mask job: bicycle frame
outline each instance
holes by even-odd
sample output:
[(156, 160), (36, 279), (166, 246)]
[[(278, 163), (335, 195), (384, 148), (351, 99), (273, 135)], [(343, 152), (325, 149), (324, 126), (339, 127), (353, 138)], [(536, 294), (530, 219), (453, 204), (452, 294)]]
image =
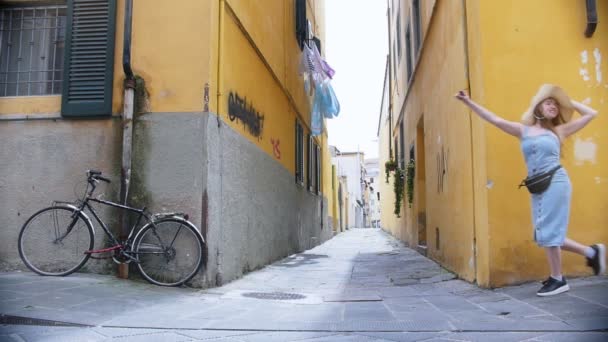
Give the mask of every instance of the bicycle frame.
[(126, 246), (130, 245), (129, 241), (130, 241), (137, 227), (141, 221), (142, 217), (144, 217), (148, 223), (152, 221), (149, 216), (145, 214), (145, 207), (141, 209), (134, 208), (109, 201), (99, 199), (95, 198), (91, 198), (87, 196), (87, 197), (81, 206), (80, 205), (79, 211), (85, 215), (87, 214), (83, 212), (86, 207), (90, 211), (97, 222), (101, 227), (107, 236), (111, 239), (112, 243), (116, 245), (121, 243), (114, 235), (102, 220), (100, 219), (93, 206), (90, 205), (89, 202), (90, 201), (113, 207), (132, 212), (139, 214), (136, 223), (131, 227), (127, 238), (124, 242)]
[[(87, 214), (84, 210), (85, 208), (89, 210), (106, 235), (110, 238), (112, 244), (116, 247), (130, 251), (131, 241), (138, 225), (140, 224), (142, 217), (150, 224), (154, 224), (150, 216), (145, 213), (146, 208), (139, 209), (113, 202), (91, 197), (96, 188), (95, 181), (88, 181), (92, 188), (87, 193), (84, 199), (80, 205), (76, 207), (73, 203), (69, 203), (75, 210), (72, 223), (68, 227), (65, 234), (56, 240), (61, 240), (68, 235), (77, 221), (79, 213), (81, 214), (90, 222), (94, 232), (94, 226)], [(94, 208), (89, 202), (94, 202), (139, 214), (136, 223), (132, 226), (126, 239), (122, 244), (110, 230), (97, 213)], [(91, 253), (97, 253), (118, 248), (110, 248), (98, 251), (91, 251)]]

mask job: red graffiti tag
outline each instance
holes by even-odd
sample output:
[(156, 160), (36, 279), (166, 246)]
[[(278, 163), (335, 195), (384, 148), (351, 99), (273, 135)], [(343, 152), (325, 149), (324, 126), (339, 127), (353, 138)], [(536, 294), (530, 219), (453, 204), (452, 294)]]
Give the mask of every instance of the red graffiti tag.
[(280, 141), (279, 139), (275, 140), (272, 137), (271, 139), (271, 143), (273, 147), (273, 152), (274, 156), (278, 159), (281, 159), (281, 153), (279, 147)]

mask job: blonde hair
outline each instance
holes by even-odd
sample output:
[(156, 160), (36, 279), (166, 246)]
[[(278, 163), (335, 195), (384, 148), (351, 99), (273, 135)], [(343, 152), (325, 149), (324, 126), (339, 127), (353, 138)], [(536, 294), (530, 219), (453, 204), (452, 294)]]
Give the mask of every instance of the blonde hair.
[[(551, 120), (540, 120), (536, 117), (545, 117), (540, 109), (542, 104), (546, 99), (538, 104), (534, 109), (533, 113), (533, 117), (534, 121), (532, 125), (536, 124), (539, 120), (542, 127), (549, 130), (556, 135), (560, 143), (560, 159), (562, 156), (561, 151), (563, 147), (563, 140), (561, 135), (556, 131), (555, 127), (560, 125), (566, 123), (566, 121), (563, 117), (561, 113), (560, 107), (558, 105), (558, 115)], [(550, 98), (558, 103), (556, 99)]]

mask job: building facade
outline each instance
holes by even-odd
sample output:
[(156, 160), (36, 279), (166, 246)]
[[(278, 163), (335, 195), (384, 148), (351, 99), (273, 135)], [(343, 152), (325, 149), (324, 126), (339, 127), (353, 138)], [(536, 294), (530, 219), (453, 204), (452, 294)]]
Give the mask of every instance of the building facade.
[(347, 192), (349, 200), (347, 203), (348, 209), (347, 228), (354, 228), (365, 227), (366, 212), (365, 211), (365, 175), (364, 154), (361, 152), (339, 152), (334, 159), (335, 164), (337, 165), (338, 175), (344, 177), (347, 185), (346, 189), (341, 189)]
[(380, 186), (381, 178), (380, 180), (379, 158), (375, 158), (371, 159), (365, 159), (366, 179), (366, 183), (369, 188), (369, 192), (370, 192), (368, 205), (369, 207), (369, 222), (368, 227), (379, 228), (381, 224), (380, 219)]
[[(28, 216), (55, 200), (74, 200), (74, 191), (85, 178), (85, 169), (100, 169), (114, 181), (105, 191), (105, 199), (119, 200), (122, 178), (129, 177), (128, 204), (147, 207), (151, 211), (185, 211), (200, 229), (207, 243), (205, 270), (193, 280), (196, 286), (218, 286), (281, 258), (317, 245), (333, 236), (332, 195), (331, 164), (326, 132), (313, 138), (310, 133), (310, 104), (312, 99), (298, 70), (303, 44), (318, 44), (323, 53), (324, 29), (324, 0), (266, 1), (227, 0), (174, 2), (159, 0), (38, 1), (30, 0), (1, 5), (2, 35), (2, 68), (0, 72), (0, 133), (2, 174), (0, 178), (0, 202), (7, 204), (0, 211), (0, 260), (6, 267), (21, 267), (16, 242), (20, 227)], [(112, 272), (111, 264), (89, 262), (90, 272)], [(133, 121), (126, 114), (130, 102), (128, 88), (135, 88)], [(118, 226), (116, 211), (103, 211), (103, 218)], [(125, 155), (130, 155), (128, 169), (125, 165)]]
[[(604, 211), (608, 198), (607, 138), (601, 133), (607, 123), (608, 91), (606, 58), (601, 58), (608, 50), (608, 40), (607, 3), (602, 1), (542, 0), (538, 1), (428, 0), (388, 0), (389, 40), (390, 52), (379, 128), (381, 173), (385, 172), (385, 162), (393, 158), (400, 168), (405, 168), (410, 160), (414, 160), (412, 206), (403, 203), (400, 218), (393, 214), (394, 196), (392, 175), (383, 188), (390, 192), (382, 196), (382, 222), (385, 229), (411, 246), (416, 247), (464, 279), (489, 287), (518, 283), (546, 277), (548, 270), (543, 250), (535, 245), (530, 215), (529, 193), (516, 187), (527, 172), (518, 141), (486, 123), (454, 99), (454, 94), (463, 89), (468, 90), (472, 99), (508, 120), (518, 121), (541, 84), (552, 83), (562, 86), (573, 99), (585, 102), (599, 111), (598, 119), (564, 143), (562, 163), (569, 173), (574, 189), (569, 234), (574, 239), (584, 243), (608, 242), (608, 218)], [(582, 257), (563, 253), (564, 274), (575, 276), (590, 274)]]

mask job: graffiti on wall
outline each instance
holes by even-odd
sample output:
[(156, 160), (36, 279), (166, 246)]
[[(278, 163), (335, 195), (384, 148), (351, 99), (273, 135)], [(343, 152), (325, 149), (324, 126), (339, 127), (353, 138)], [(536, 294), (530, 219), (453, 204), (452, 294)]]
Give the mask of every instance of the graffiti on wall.
[(447, 183), (448, 162), (449, 148), (446, 152), (443, 145), (442, 145), (440, 150), (437, 154), (437, 192), (440, 193), (444, 192), (446, 183)]
[(239, 120), (247, 129), (251, 134), (259, 139), (261, 136), (263, 128), (264, 116), (254, 109), (252, 102), (248, 106), (246, 98), (242, 98), (236, 93), (230, 92), (228, 100), (228, 114), (231, 121)]
[(273, 154), (277, 159), (281, 159), (281, 154), (279, 144), (280, 146), (280, 140), (278, 139), (274, 140), (276, 139), (271, 138), (270, 140), (273, 147)]

